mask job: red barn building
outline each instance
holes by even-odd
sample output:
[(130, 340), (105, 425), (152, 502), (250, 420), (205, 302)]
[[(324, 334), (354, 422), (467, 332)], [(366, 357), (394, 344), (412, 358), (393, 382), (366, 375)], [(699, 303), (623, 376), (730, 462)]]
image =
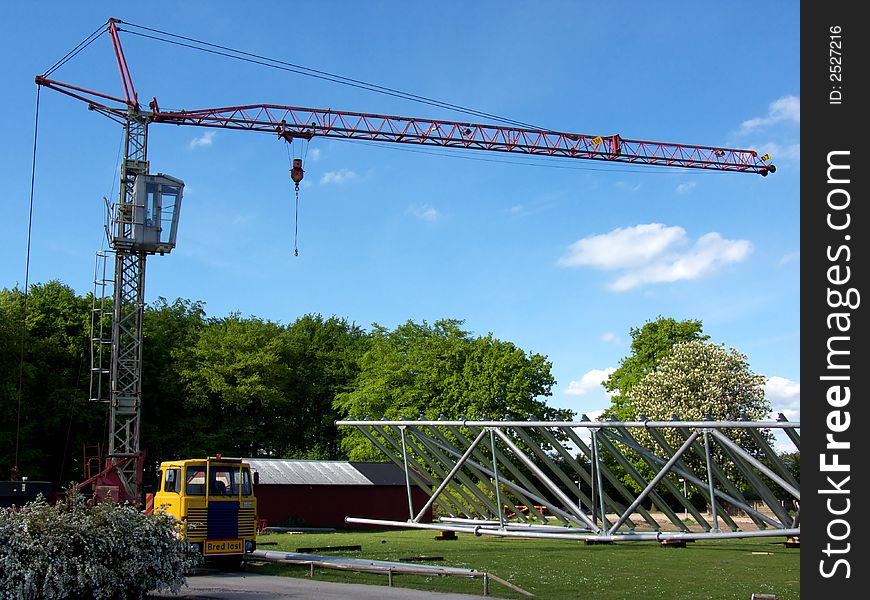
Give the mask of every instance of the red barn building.
[[(259, 516), (269, 526), (321, 527), (342, 528), (355, 527), (344, 522), (346, 516), (403, 521), (409, 520), (408, 499), (404, 471), (392, 463), (301, 460), (252, 458), (245, 460), (256, 474), (258, 482), (255, 486)], [(412, 482), (411, 491), (415, 514), (425, 505), (430, 497)], [(431, 508), (422, 521), (432, 522)]]

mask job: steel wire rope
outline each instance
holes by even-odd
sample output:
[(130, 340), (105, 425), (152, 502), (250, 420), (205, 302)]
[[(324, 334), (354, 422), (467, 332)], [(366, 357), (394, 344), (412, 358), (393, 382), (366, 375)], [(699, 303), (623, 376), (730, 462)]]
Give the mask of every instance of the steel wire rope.
[(26, 319), (29, 294), (29, 277), (31, 250), (36, 165), (37, 151), (40, 97), (41, 86), (37, 86), (31, 172), (30, 192), (28, 214), (28, 225), (26, 242), (25, 273), (23, 291), (19, 370), (17, 398), (15, 453), (13, 465), (13, 471), (17, 477), (20, 443), (20, 429), (23, 392), (24, 364), (27, 327)]
[[(528, 167), (539, 167), (570, 170), (623, 173), (634, 174), (641, 173), (679, 175), (718, 175), (715, 171), (676, 166), (651, 165), (647, 163), (639, 164), (637, 169), (610, 167), (601, 168), (562, 164), (552, 164), (553, 157), (528, 154), (510, 153), (516, 160), (485, 158), (480, 155), (481, 151), (468, 148), (440, 147), (426, 146), (426, 150), (418, 149), (409, 144), (391, 144), (369, 140), (334, 137), (328, 137), (329, 141), (372, 146), (388, 150), (423, 154), (447, 158), (506, 164)], [(269, 131), (246, 130), (256, 134), (275, 135)], [(598, 161), (603, 164), (608, 161)], [(626, 165), (631, 163), (618, 163)]]
[[(424, 96), (343, 76), (240, 50), (124, 21), (120, 21), (122, 24), (152, 32), (157, 34), (191, 42), (190, 44), (146, 34), (128, 29), (120, 29), (130, 34), (223, 56), (336, 83), (417, 102), (481, 117), (488, 118), (526, 128), (549, 132), (552, 130), (528, 123)], [(198, 44), (216, 49), (203, 48), (191, 44)]]
[(60, 59), (51, 67), (43, 73), (43, 77), (47, 77), (57, 70), (86, 48), (103, 34), (107, 31), (107, 22), (106, 22), (88, 36), (81, 42)]
[(518, 160), (488, 158), (470, 154), (480, 152), (476, 150), (457, 148), (430, 149), (424, 150), (414, 148), (409, 145), (403, 146), (371, 141), (342, 138), (329, 138), (333, 141), (374, 146), (388, 150), (423, 154), (447, 158), (516, 165), (527, 167), (540, 167), (560, 169), (602, 172), (628, 173), (632, 174), (641, 173), (680, 175), (715, 175), (714, 171), (700, 170), (695, 170), (684, 167), (676, 167), (658, 168), (644, 164), (642, 168), (635, 169), (619, 168), (604, 168), (588, 167), (577, 165), (551, 164), (551, 157), (528, 155), (517, 155)]

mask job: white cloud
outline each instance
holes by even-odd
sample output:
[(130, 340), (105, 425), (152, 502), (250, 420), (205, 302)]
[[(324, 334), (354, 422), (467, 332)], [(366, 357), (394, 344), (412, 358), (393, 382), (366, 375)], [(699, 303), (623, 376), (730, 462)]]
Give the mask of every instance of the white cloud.
[(603, 370), (593, 369), (584, 374), (580, 380), (574, 380), (570, 381), (568, 387), (564, 393), (570, 396), (579, 396), (584, 395), (595, 389), (603, 389), (600, 384), (610, 376), (616, 369), (612, 367)]
[(600, 340), (609, 343), (620, 343), (621, 339), (613, 332), (606, 332), (600, 335)]
[(774, 418), (780, 413), (784, 414), (786, 418), (792, 421), (798, 421), (800, 418), (800, 383), (778, 376), (773, 376), (767, 379), (764, 389), (766, 398), (771, 402), (772, 414)]
[(752, 250), (752, 244), (745, 240), (725, 240), (717, 231), (704, 234), (687, 250), (678, 251), (678, 247), (685, 246), (688, 242), (685, 229), (681, 227), (668, 227), (659, 223), (649, 223), (632, 227), (621, 227), (608, 233), (586, 237), (571, 244), (565, 254), (558, 260), (558, 264), (565, 267), (576, 267), (587, 266), (605, 270), (619, 270), (624, 272), (608, 284), (609, 289), (622, 292), (648, 283), (665, 283), (697, 279), (715, 271), (722, 266), (744, 260)]
[(567, 252), (558, 262), (561, 266), (571, 267), (580, 266), (591, 266), (603, 269), (617, 269), (633, 267), (646, 263), (672, 246), (684, 240), (686, 231), (680, 227), (670, 227), (657, 223), (639, 225), (632, 227), (618, 228), (606, 234), (589, 236), (571, 244)]
[(622, 181), (618, 181), (614, 184), (618, 189), (625, 190), (631, 192), (635, 192), (641, 189), (641, 183), (633, 184)]
[[(592, 421), (597, 421), (602, 416), (606, 409), (599, 409), (592, 411), (588, 411), (584, 414)], [(592, 436), (586, 436), (590, 438)]]
[(413, 206), (408, 209), (408, 213), (419, 219), (429, 222), (437, 222), (441, 217), (441, 213), (436, 209), (428, 205), (423, 205), (421, 206)]
[(711, 232), (701, 237), (689, 251), (683, 254), (667, 257), (624, 274), (609, 284), (610, 289), (617, 291), (625, 291), (649, 283), (668, 283), (677, 281), (698, 279), (716, 270), (723, 265), (743, 261), (751, 252), (752, 246), (747, 240), (725, 240), (719, 233)]
[(792, 95), (786, 95), (774, 101), (769, 105), (767, 115), (763, 117), (758, 117), (747, 120), (742, 123), (740, 127), (740, 133), (747, 133), (759, 128), (768, 126), (786, 121), (800, 124), (800, 98)]
[(779, 261), (780, 266), (788, 264), (792, 262), (799, 261), (800, 259), (800, 251), (796, 251), (791, 253), (785, 254)]
[(767, 379), (765, 386), (765, 392), (768, 397), (775, 398), (779, 400), (792, 400), (800, 397), (800, 383), (789, 380), (789, 379), (777, 376), (773, 376)]
[(329, 171), (323, 174), (320, 179), (320, 183), (325, 185), (332, 184), (342, 184), (357, 179), (357, 174), (353, 171), (345, 168), (337, 171)]
[(321, 150), (318, 148), (310, 148), (306, 154), (306, 160), (317, 161), (321, 158)]
[(559, 265), (567, 267), (588, 266), (604, 270), (622, 270), (622, 274), (608, 284), (609, 288), (615, 291), (625, 291), (645, 284), (662, 283), (697, 279), (714, 272), (722, 266), (744, 260), (752, 251), (752, 244), (745, 240), (726, 240), (718, 232), (711, 232), (701, 236), (688, 250), (678, 251), (676, 247), (686, 245), (688, 241), (685, 230), (680, 227), (667, 227), (661, 224), (654, 223), (616, 229), (606, 234), (593, 235), (573, 243), (558, 261)]
[(684, 194), (689, 192), (696, 187), (696, 182), (686, 182), (678, 185), (675, 191), (679, 194)]
[(211, 146), (213, 142), (216, 135), (216, 131), (209, 130), (206, 131), (200, 136), (190, 141), (188, 147), (192, 149)]
[[(766, 398), (770, 401), (771, 409), (770, 420), (777, 420), (779, 414), (783, 414), (789, 422), (800, 422), (800, 383), (778, 376), (773, 376), (768, 378), (764, 388)], [(779, 452), (791, 452), (795, 450), (794, 444), (782, 430), (774, 429), (775, 449)]]

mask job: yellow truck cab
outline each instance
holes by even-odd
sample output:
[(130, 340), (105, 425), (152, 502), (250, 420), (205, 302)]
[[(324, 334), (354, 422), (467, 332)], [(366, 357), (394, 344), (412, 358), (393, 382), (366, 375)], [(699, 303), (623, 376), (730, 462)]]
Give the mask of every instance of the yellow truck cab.
[(162, 462), (160, 466), (160, 486), (154, 497), (154, 509), (172, 515), (182, 523), (182, 535), (190, 542), (197, 546), (206, 559), (214, 558), (227, 565), (239, 565), (245, 553), (253, 552), (256, 547), (256, 522), (257, 508), (250, 467), (239, 458), (225, 458), (218, 455), (213, 457)]

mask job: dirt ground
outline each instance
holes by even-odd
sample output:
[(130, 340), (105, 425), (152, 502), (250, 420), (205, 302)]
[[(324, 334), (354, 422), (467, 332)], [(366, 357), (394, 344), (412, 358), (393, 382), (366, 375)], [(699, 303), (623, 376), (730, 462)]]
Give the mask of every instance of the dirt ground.
[[(736, 514), (727, 514), (739, 530), (748, 531), (753, 531), (761, 529), (755, 521), (745, 513), (741, 511)], [(678, 528), (661, 512), (651, 512), (650, 514), (659, 525), (662, 531), (673, 531)], [(691, 513), (687, 514), (681, 510), (675, 512), (680, 519), (687, 517), (685, 521), (692, 532), (702, 532), (706, 530), (695, 521)], [(644, 519), (642, 515), (637, 512), (631, 516), (631, 520), (635, 525), (637, 531), (650, 531), (654, 528)], [(718, 516), (719, 528), (723, 531), (731, 531), (732, 527), (720, 512)], [(755, 510), (777, 522), (777, 518), (769, 508), (758, 506)], [(711, 512), (700, 511), (701, 516), (706, 520), (709, 525), (713, 526), (713, 516)], [(614, 522), (619, 516), (611, 513), (607, 515), (609, 521)]]

